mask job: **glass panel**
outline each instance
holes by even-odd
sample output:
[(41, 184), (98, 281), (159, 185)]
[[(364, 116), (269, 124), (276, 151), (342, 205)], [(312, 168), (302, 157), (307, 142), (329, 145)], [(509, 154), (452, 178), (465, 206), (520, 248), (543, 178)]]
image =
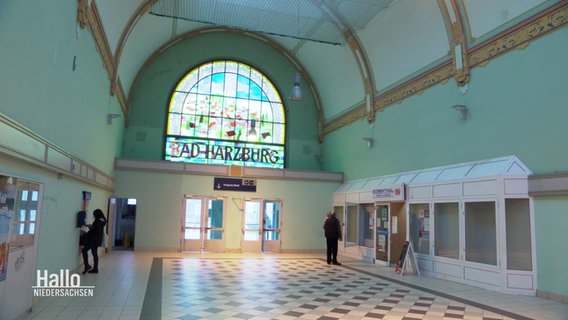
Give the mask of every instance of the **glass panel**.
[(197, 228), (201, 227), (201, 199), (186, 199), (185, 225), (185, 227), (197, 227)]
[(360, 222), (361, 240), (359, 245), (364, 247), (373, 248), (374, 244), (373, 243), (373, 227), (374, 205), (364, 205), (361, 211)]
[(200, 238), (200, 230), (198, 229), (185, 229), (184, 238), (184, 239), (189, 240), (199, 240)]
[[(29, 182), (22, 180), (18, 180), (14, 178), (9, 178), (3, 188), (0, 188), (0, 202), (8, 204), (7, 208), (12, 207), (10, 215), (12, 219), (13, 230), (10, 240), (10, 248), (15, 249), (33, 245), (35, 236), (36, 224), (34, 223), (37, 218), (37, 214), (39, 194), (39, 184)], [(9, 199), (8, 195), (3, 192), (7, 189), (14, 191), (18, 194), (17, 198), (20, 201), (15, 201), (16, 197)], [(4, 208), (4, 204), (0, 204), (0, 209)], [(2, 224), (0, 220), (0, 229)]]
[(507, 270), (513, 270), (532, 271), (532, 236), (530, 222), (529, 199), (505, 199), (507, 246)]
[(435, 250), (435, 255), (438, 256), (450, 258), (459, 259), (459, 203), (437, 203), (434, 205), (435, 225), (435, 232), (434, 236)]
[(357, 216), (358, 210), (357, 206), (348, 206), (347, 211), (347, 224), (346, 228), (347, 228), (345, 237), (346, 241), (352, 244), (357, 244), (358, 235), (357, 230), (357, 222), (358, 218)]
[(244, 240), (247, 241), (258, 241), (259, 239), (259, 235), (258, 231), (245, 231), (244, 236)]
[(186, 199), (185, 226), (184, 239), (189, 240), (197, 240), (201, 239), (201, 212), (202, 204), (201, 199)]
[(280, 223), (280, 202), (265, 202), (265, 208), (264, 212), (265, 216), (264, 226), (265, 232), (264, 240), (278, 240), (279, 236), (279, 232), (278, 231)]
[(410, 204), (409, 208), (410, 214), (410, 232), (409, 237), (412, 243), (414, 251), (418, 253), (426, 254), (430, 254), (430, 233), (429, 235), (430, 227), (430, 221), (429, 204)]
[(344, 207), (342, 206), (334, 206), (333, 211), (335, 213), (336, 217), (339, 221), (342, 228), (342, 230), (345, 225), (344, 220), (344, 216), (343, 211), (344, 213)]
[(260, 202), (245, 201), (245, 205), (244, 230), (245, 228), (244, 240), (249, 241), (255, 241), (260, 239)]
[[(223, 228), (223, 208), (224, 200), (209, 200), (208, 205), (208, 228)], [(223, 230), (208, 230), (207, 237), (208, 240), (222, 240)]]
[(497, 265), (496, 223), (495, 202), (469, 202), (465, 204), (465, 232), (466, 260), (469, 261), (492, 265)]
[[(264, 75), (247, 65), (233, 61), (215, 61), (203, 65), (191, 71), (177, 86), (170, 100), (164, 159), (171, 161), (277, 168), (284, 168), (285, 128), (285, 115), (280, 96), (276, 89)], [(219, 145), (223, 146), (201, 156), (188, 156), (190, 150), (196, 150), (195, 155), (202, 155), (196, 148), (200, 145)], [(250, 150), (265, 155), (254, 159), (243, 159), (235, 150)], [(278, 159), (267, 156), (277, 153)], [(256, 142), (254, 146), (245, 142)], [(187, 141), (182, 143), (172, 141)]]

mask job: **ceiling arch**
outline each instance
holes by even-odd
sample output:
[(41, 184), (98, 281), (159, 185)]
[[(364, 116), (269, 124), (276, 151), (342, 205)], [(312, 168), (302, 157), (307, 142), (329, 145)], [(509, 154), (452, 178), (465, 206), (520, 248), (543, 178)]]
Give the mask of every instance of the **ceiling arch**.
[[(351, 19), (355, 15), (350, 11), (363, 10), (354, 3), (376, 3), (376, 0), (304, 0), (303, 2), (320, 11), (320, 15), (333, 22), (336, 31), (340, 32), (343, 44), (335, 45), (314, 41), (307, 36), (295, 37), (279, 32), (263, 32), (259, 30), (242, 30), (237, 26), (218, 26), (219, 30), (244, 33), (268, 39), (293, 61), (318, 100), (317, 108), (323, 135), (351, 122), (364, 118), (372, 122), (377, 112), (433, 85), (453, 78), (460, 89), (466, 91), (470, 69), (514, 48), (521, 47), (542, 34), (564, 26), (566, 19), (557, 18), (566, 15), (567, 0), (531, 0), (521, 1), (505, 0), (489, 1), (467, 0), (391, 0), (362, 24), (354, 24)], [(162, 18), (149, 12), (157, 2), (173, 0), (136, 0), (125, 2), (106, 0), (78, 0), (78, 20), (80, 25), (89, 28), (92, 32), (111, 80), (111, 92), (117, 94), (127, 118), (128, 114), (128, 100), (126, 96), (145, 62), (157, 49), (183, 35), (205, 28), (209, 23)], [(277, 2), (248, 0), (243, 3), (250, 6), (261, 5), (283, 15), (291, 9), (277, 6)], [(404, 42), (417, 44), (416, 50), (411, 49)], [(218, 5), (233, 1), (210, 0)], [(531, 28), (531, 24), (542, 24), (542, 28)], [(247, 8), (249, 13), (259, 8)], [(189, 2), (198, 0), (174, 0)], [(440, 35), (447, 34), (444, 41)], [(287, 28), (294, 24), (288, 21)], [(246, 20), (246, 12), (242, 18)]]

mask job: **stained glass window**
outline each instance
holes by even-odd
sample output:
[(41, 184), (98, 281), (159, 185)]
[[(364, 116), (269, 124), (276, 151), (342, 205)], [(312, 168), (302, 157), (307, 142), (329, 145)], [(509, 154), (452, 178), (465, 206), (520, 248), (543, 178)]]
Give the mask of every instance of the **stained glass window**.
[(282, 101), (278, 92), (270, 80), (257, 70), (243, 63), (234, 61), (213, 61), (202, 65), (192, 70), (179, 82), (172, 95), (169, 106), (168, 120), (165, 149), (165, 160), (184, 162), (278, 168), (284, 168), (285, 132), (285, 116)]

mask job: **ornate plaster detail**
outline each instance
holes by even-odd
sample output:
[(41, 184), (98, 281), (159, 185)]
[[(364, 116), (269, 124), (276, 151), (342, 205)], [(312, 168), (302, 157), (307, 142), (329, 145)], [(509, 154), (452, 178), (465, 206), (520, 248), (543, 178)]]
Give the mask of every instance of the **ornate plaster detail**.
[[(530, 42), (548, 33), (559, 29), (568, 24), (568, 1), (564, 1), (528, 19), (482, 43), (465, 51), (467, 55), (463, 60), (468, 69), (467, 76), (471, 67), (484, 67), (493, 59), (513, 49), (525, 49)], [(376, 97), (374, 106), (375, 111), (381, 111), (388, 107), (401, 102), (406, 98), (421, 93), (426, 89), (435, 85), (446, 82), (453, 77), (459, 82), (462, 76), (457, 76), (453, 59), (452, 59), (417, 76)], [(365, 105), (363, 104), (324, 124), (323, 133), (328, 134), (342, 127), (365, 117)], [(462, 49), (466, 47), (464, 42)]]
[(471, 49), (468, 59), (471, 66), (486, 65), (488, 61), (514, 49), (523, 49), (527, 47), (530, 42), (549, 32), (559, 29), (568, 23), (568, 2), (564, 2), (561, 6), (553, 7), (541, 13), (503, 33), (486, 41)]

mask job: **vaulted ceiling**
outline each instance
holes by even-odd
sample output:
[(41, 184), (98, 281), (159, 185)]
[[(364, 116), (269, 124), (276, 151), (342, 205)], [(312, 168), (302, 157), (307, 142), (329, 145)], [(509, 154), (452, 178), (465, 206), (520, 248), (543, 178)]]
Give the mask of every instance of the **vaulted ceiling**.
[(322, 124), (322, 133), (328, 133), (351, 121), (365, 117), (372, 122), (376, 112), (442, 81), (453, 79), (461, 90), (467, 90), (470, 69), (504, 53), (527, 44), (541, 35), (566, 25), (568, 0), (284, 0), (78, 0), (78, 20), (83, 29), (88, 29), (94, 36), (111, 79), (111, 92), (118, 95), (127, 116), (129, 109), (129, 95), (137, 76), (147, 60), (165, 44), (173, 41), (186, 33), (215, 29), (257, 35), (272, 42), (293, 60), (315, 94)]

